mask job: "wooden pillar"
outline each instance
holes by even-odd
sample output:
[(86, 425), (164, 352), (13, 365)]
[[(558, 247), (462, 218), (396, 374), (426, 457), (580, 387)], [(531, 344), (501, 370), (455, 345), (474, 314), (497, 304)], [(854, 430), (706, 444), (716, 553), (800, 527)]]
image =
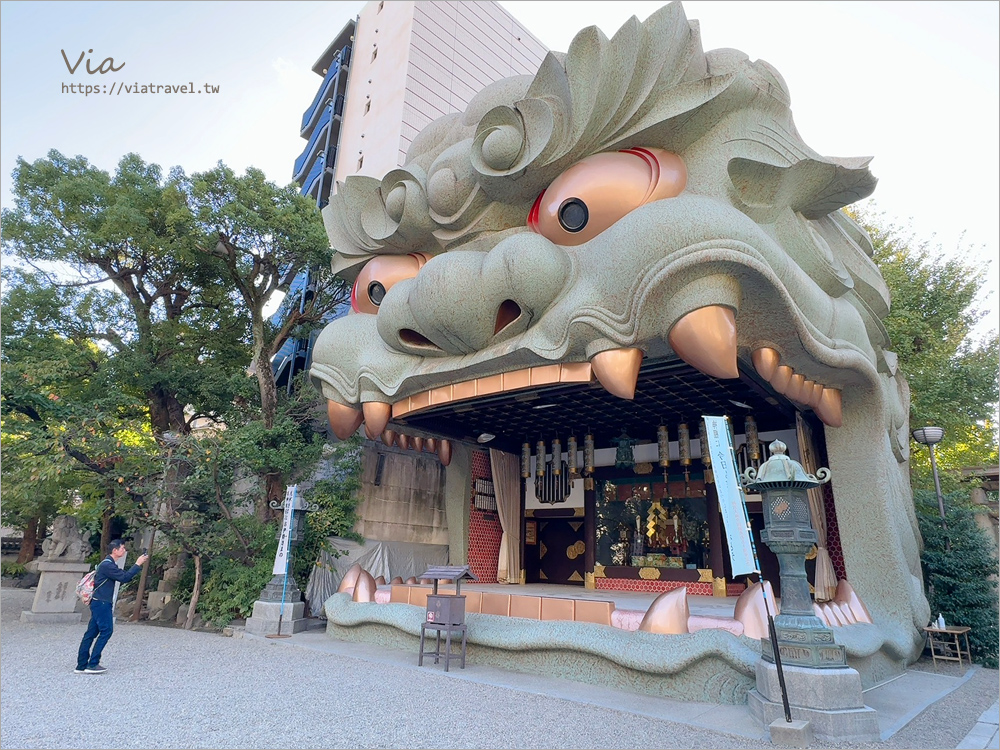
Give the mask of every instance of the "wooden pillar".
[(520, 500), (519, 504), (520, 508), (519, 515), (520, 530), (519, 549), (520, 571), (519, 584), (526, 584), (525, 555), (525, 519), (525, 506), (526, 480), (522, 478), (519, 484), (520, 490)]
[[(593, 577), (596, 561), (597, 534), (596, 529), (596, 490), (584, 488), (584, 537), (586, 541), (586, 548), (584, 558), (585, 588), (595, 588)], [(591, 483), (592, 487), (596, 485)]]

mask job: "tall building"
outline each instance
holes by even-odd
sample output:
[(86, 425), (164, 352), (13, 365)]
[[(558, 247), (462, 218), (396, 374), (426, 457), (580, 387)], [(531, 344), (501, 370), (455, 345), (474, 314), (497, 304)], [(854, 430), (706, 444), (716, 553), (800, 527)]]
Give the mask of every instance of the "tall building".
[(383, 0), (366, 4), (356, 20), (347, 23), (312, 67), (323, 80), (312, 102), (303, 114), (300, 136), (308, 143), (294, 166), (294, 177), (305, 195), (313, 196), (322, 208), (337, 184), (353, 173), (381, 178), (390, 169), (403, 164), (411, 141), (422, 128), (443, 115), (463, 111), (476, 93), (489, 83), (517, 74), (534, 75), (548, 50), (508, 12), (494, 2), (387, 2)]
[[(403, 162), (412, 139), (426, 125), (445, 114), (463, 111), (476, 93), (493, 81), (519, 74), (534, 75), (548, 49), (496, 2), (381, 1), (366, 4), (357, 18), (346, 23), (311, 68), (322, 80), (301, 119), (300, 136), (307, 144), (293, 166), (293, 178), (301, 187), (301, 193), (314, 199), (322, 210), (339, 183), (352, 174), (380, 177)], [(309, 367), (311, 340), (289, 339), (271, 361), (280, 387), (290, 388), (293, 376)], [(274, 315), (277, 324), (289, 305), (301, 305), (312, 284), (311, 271), (305, 271), (294, 282), (282, 309)]]

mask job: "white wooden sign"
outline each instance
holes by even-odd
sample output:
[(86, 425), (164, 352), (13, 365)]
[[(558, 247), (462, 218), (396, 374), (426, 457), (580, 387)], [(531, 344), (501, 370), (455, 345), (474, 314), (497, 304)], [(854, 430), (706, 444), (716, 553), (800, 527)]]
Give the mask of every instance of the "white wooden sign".
[(289, 549), (291, 533), (291, 528), (297, 496), (297, 484), (287, 487), (284, 503), (282, 528), (273, 569), (273, 575), (286, 575), (289, 557)]

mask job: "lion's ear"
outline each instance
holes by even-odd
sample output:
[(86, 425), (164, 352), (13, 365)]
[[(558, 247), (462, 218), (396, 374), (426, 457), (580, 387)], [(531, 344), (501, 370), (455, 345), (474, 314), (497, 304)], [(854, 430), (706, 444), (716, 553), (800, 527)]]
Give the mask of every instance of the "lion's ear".
[(749, 207), (757, 209), (778, 209), (789, 208), (809, 219), (817, 219), (871, 195), (878, 181), (867, 168), (872, 157), (842, 158), (829, 157), (823, 161), (807, 158), (787, 167), (777, 166), (750, 159), (737, 157), (728, 162), (729, 176), (741, 201)]

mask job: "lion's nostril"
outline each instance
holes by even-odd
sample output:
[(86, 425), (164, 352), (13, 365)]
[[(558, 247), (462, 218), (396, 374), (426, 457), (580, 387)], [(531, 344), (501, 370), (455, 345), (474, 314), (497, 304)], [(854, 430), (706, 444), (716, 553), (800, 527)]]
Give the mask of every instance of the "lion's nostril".
[(416, 347), (431, 348), (440, 352), (440, 348), (421, 334), (411, 329), (399, 329), (399, 339), (405, 344)]
[(502, 302), (498, 309), (495, 324), (494, 336), (520, 317), (522, 311), (519, 305), (512, 300), (508, 299)]

